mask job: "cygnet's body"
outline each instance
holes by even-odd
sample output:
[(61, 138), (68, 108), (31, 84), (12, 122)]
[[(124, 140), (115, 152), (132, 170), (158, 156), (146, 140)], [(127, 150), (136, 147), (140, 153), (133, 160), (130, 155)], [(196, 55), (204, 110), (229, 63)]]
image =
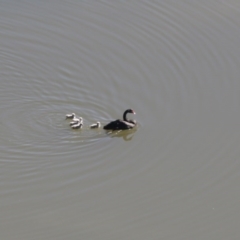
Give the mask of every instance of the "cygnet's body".
[(70, 122), (70, 124), (73, 130), (74, 129), (78, 129), (83, 127), (83, 120), (80, 116), (77, 120), (78, 121), (72, 121), (72, 125)]
[(99, 121), (91, 125), (90, 126), (91, 129), (98, 128), (100, 128), (101, 124)]
[(80, 122), (84, 123), (83, 122), (83, 121), (82, 117), (76, 118), (78, 117), (74, 117), (70, 123), (69, 125), (71, 126), (76, 124)]
[(76, 114), (74, 113), (70, 113), (72, 114), (67, 114), (66, 117), (66, 119), (74, 119), (75, 116), (76, 118)]
[(79, 122), (71, 126), (73, 130), (74, 129), (78, 129), (83, 127), (83, 123), (79, 121)]

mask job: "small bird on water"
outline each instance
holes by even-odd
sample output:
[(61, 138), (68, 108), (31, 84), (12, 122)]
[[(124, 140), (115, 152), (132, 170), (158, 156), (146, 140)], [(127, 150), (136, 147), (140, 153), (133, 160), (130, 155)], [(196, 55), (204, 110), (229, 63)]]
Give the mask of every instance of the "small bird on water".
[(72, 114), (66, 114), (66, 119), (72, 119), (77, 116), (76, 115), (75, 113), (74, 113), (70, 113)]
[(100, 128), (101, 124), (99, 121), (91, 125), (90, 126), (91, 129), (98, 128)]
[(78, 129), (83, 127), (83, 119), (84, 118), (81, 117), (77, 118), (76, 122), (75, 120), (71, 122), (70, 123), (70, 127), (71, 125), (72, 129)]
[(73, 130), (74, 129), (78, 129), (83, 127), (83, 122), (79, 121), (79, 122), (71, 126)]
[(80, 122), (83, 122), (83, 118), (81, 117), (78, 118), (74, 117), (70, 123), (69, 125), (71, 126), (76, 124)]

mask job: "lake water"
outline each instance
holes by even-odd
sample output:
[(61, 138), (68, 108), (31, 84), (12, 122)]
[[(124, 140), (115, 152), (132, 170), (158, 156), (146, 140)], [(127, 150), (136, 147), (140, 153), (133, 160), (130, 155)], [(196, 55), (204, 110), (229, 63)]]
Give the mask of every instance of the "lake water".
[[(76, 1), (1, 0), (0, 5), (0, 71), (1, 75), (0, 102), (0, 207), (1, 211), (0, 228), (0, 239), (9, 240), (15, 239), (20, 240), (44, 239), (139, 240), (154, 239), (175, 240), (213, 240), (240, 239), (240, 147), (240, 2), (236, 0), (168, 1)], [(100, 121), (103, 125), (114, 119), (122, 118), (123, 111), (131, 107), (137, 114), (128, 117), (136, 119), (139, 126), (134, 130), (110, 133), (102, 129), (89, 130), (89, 124)], [(84, 118), (84, 127), (80, 130), (72, 130), (64, 116), (72, 111)]]

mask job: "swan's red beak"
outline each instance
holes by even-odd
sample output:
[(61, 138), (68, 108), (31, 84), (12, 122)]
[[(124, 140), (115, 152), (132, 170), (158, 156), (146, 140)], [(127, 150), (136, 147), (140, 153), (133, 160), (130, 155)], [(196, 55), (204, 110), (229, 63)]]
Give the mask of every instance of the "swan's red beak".
[(137, 114), (133, 111), (132, 109), (132, 114)]

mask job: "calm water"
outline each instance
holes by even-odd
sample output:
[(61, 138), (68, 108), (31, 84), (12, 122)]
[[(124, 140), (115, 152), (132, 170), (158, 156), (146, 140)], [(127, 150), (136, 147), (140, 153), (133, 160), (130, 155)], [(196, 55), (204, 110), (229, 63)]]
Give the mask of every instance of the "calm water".
[[(9, 240), (56, 239), (137, 240), (156, 239), (173, 240), (200, 239), (223, 240), (240, 238), (240, 193), (239, 189), (240, 177), (240, 46), (240, 4), (238, 0), (166, 1), (59, 1), (1, 0), (0, 5), (0, 71), (1, 75), (0, 102), (0, 207), (1, 211), (0, 228), (0, 238)], [(88, 125), (99, 120), (103, 124), (121, 117), (126, 108), (133, 108), (137, 113), (138, 129), (108, 135), (103, 129), (89, 130)], [(65, 119), (65, 113), (75, 112), (84, 118), (84, 129), (72, 130)]]

